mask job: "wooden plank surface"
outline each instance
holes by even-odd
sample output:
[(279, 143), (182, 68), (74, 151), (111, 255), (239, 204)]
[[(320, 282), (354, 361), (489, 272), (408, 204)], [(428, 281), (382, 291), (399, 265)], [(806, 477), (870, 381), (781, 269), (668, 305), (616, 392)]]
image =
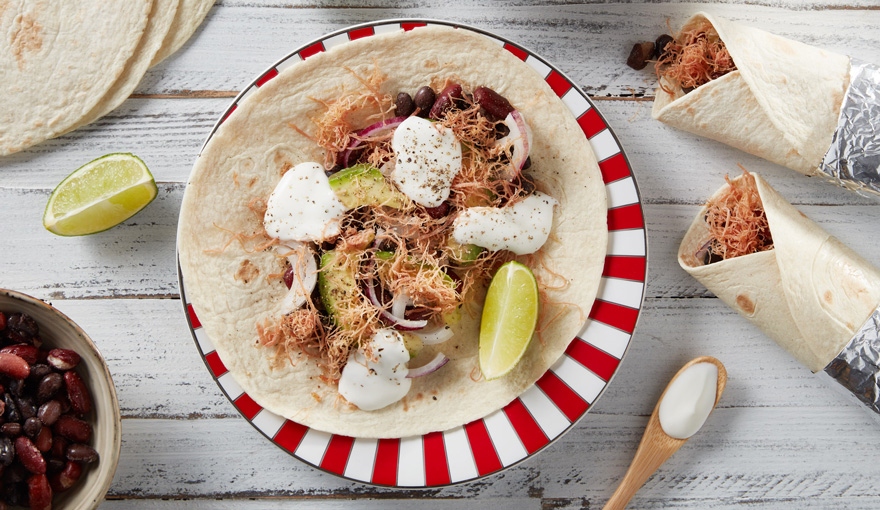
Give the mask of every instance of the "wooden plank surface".
[[(554, 509), (601, 508), (625, 470), (662, 386), (684, 362), (709, 353), (724, 361), (731, 377), (724, 398), (705, 428), (651, 478), (635, 499), (632, 508), (878, 508), (880, 468), (869, 453), (880, 438), (880, 425), (871, 414), (847, 401), (836, 389), (801, 366), (682, 271), (675, 260), (679, 241), (701, 204), (740, 164), (765, 176), (792, 203), (874, 264), (880, 266), (874, 239), (880, 238), (879, 200), (864, 198), (713, 142), (669, 128), (650, 119), (654, 83), (650, 73), (633, 71), (622, 65), (633, 41), (656, 36), (669, 22), (674, 25), (701, 9), (799, 40), (880, 63), (880, 8), (874, 0), (734, 0), (707, 5), (674, 1), (637, 3), (503, 0), (491, 3), (463, 0), (444, 2), (376, 0), (221, 0), (182, 51), (147, 73), (132, 99), (98, 122), (0, 161), (0, 218), (5, 234), (0, 247), (0, 284), (52, 301), (90, 333), (108, 361), (115, 380), (124, 419), (122, 459), (104, 509), (158, 509), (359, 508), (471, 508)], [(241, 88), (283, 55), (325, 33), (357, 23), (392, 17), (442, 18), (486, 28), (534, 50), (559, 67), (592, 97), (619, 137), (636, 172), (645, 209), (650, 256), (645, 306), (636, 335), (615, 379), (584, 419), (560, 440), (536, 456), (494, 477), (454, 487), (424, 491), (380, 489), (342, 480), (301, 463), (267, 441), (240, 417), (208, 374), (190, 336), (178, 297), (175, 255), (177, 215), (188, 175), (208, 131)], [(57, 238), (41, 229), (41, 214), (51, 190), (70, 171), (99, 155), (117, 151), (134, 151), (148, 163), (161, 187), (158, 200), (120, 228), (85, 238)]]

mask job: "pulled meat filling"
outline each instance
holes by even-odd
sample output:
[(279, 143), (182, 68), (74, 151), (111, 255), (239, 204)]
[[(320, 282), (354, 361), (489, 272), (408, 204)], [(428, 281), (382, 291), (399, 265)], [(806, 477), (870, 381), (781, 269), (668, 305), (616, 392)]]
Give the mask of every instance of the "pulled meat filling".
[(729, 189), (708, 201), (705, 219), (709, 230), (710, 239), (697, 253), (697, 258), (706, 264), (773, 249), (773, 242), (768, 223), (754, 177), (745, 170), (741, 179), (733, 180), (725, 176)]

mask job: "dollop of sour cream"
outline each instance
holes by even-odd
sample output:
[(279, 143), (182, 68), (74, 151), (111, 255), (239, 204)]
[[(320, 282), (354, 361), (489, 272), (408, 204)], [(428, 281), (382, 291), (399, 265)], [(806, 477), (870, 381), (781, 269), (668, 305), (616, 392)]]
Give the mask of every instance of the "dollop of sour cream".
[(544, 245), (552, 228), (553, 208), (559, 203), (552, 197), (540, 192), (536, 192), (523, 200), (511, 206), (498, 208), (492, 207), (473, 207), (465, 209), (453, 222), (453, 239), (462, 244), (472, 244), (495, 251), (505, 249), (519, 255), (534, 253)]
[(282, 241), (312, 241), (319, 242), (339, 234), (341, 220), (346, 209), (336, 196), (321, 165), (312, 161), (296, 165), (285, 173), (268, 199), (266, 212), (264, 218), (264, 228), (269, 235)]
[(697, 432), (702, 426), (714, 407), (716, 397), (718, 378), (718, 368), (715, 364), (707, 362), (695, 363), (677, 376), (666, 390), (659, 405), (659, 421), (664, 432), (671, 437), (679, 439), (687, 439)]
[(362, 410), (369, 411), (378, 410), (402, 399), (410, 389), (412, 380), (406, 377), (408, 373), (407, 363), (411, 358), (404, 344), (402, 334), (392, 329), (381, 329), (373, 336), (371, 349), (375, 359), (368, 359), (363, 349), (358, 349), (350, 354), (348, 361), (343, 369), (338, 385), (338, 391), (347, 400)]
[(461, 145), (451, 130), (421, 117), (411, 116), (397, 127), (392, 138), (392, 148), (396, 156), (391, 178), (401, 192), (417, 203), (425, 207), (437, 207), (449, 197), (451, 182), (461, 169), (462, 165)]

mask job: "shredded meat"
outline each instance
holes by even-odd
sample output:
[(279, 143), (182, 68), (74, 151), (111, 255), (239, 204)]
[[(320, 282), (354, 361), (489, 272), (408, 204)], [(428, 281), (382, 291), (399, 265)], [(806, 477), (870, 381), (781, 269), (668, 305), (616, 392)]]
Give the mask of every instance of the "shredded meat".
[(737, 180), (726, 179), (729, 187), (727, 191), (707, 202), (706, 222), (709, 228), (710, 240), (707, 247), (708, 260), (719, 259), (724, 260), (762, 251), (773, 249), (773, 242), (767, 220), (754, 178), (751, 174), (744, 170), (743, 176)]
[(725, 45), (709, 22), (704, 19), (698, 25), (683, 29), (665, 49), (661, 57), (655, 64), (655, 69), (661, 88), (668, 93), (673, 94), (674, 90), (670, 89), (668, 83), (687, 92), (736, 69), (736, 66)]

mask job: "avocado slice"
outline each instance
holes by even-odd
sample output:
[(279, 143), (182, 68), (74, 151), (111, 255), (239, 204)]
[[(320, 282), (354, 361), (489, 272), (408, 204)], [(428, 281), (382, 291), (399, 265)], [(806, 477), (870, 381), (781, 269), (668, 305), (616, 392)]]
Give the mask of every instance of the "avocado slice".
[(407, 197), (386, 180), (379, 169), (368, 164), (359, 164), (337, 172), (329, 177), (329, 184), (340, 201), (348, 210), (363, 206), (385, 206), (398, 209), (403, 207), (408, 201)]
[(465, 264), (474, 262), (485, 249), (475, 244), (462, 244), (456, 241), (450, 236), (447, 241), (447, 252), (454, 261)]
[(335, 250), (331, 250), (324, 253), (321, 257), (318, 275), (318, 287), (320, 296), (324, 306), (330, 317), (332, 323), (338, 327), (344, 328), (347, 326), (338, 322), (338, 311), (345, 308), (353, 308), (358, 305), (361, 298), (354, 269), (351, 265), (346, 264), (345, 256)]

